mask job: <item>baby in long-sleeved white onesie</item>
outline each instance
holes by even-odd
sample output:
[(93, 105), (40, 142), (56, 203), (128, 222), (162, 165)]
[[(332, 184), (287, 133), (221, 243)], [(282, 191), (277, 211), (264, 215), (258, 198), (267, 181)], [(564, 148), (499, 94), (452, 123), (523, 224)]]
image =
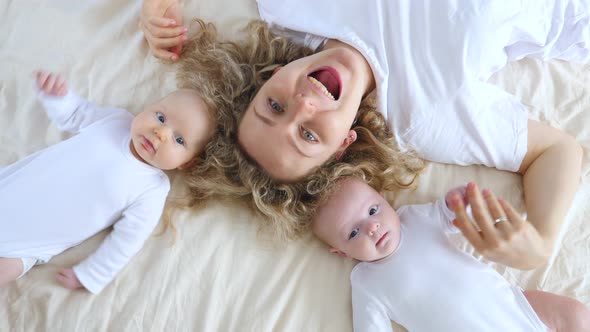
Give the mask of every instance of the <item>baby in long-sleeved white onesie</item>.
[(50, 258), (79, 243), (111, 225), (114, 229), (95, 252), (72, 268), (62, 268), (56, 278), (66, 288), (84, 287), (92, 293), (99, 293), (141, 248), (159, 221), (170, 186), (169, 178), (162, 170), (183, 169), (191, 165), (213, 135), (215, 126), (212, 114), (200, 95), (195, 90), (183, 89), (175, 91), (147, 107), (136, 116), (123, 109), (93, 105), (72, 93), (61, 76), (37, 70), (34, 74), (39, 93), (39, 97), (51, 120), (61, 129), (77, 135), (0, 169), (0, 287), (20, 277), (36, 264), (47, 262)]
[[(354, 331), (392, 331), (390, 320), (397, 322), (411, 332), (422, 331), (479, 331), (590, 331), (590, 311), (577, 301), (564, 297), (540, 291), (524, 291), (511, 285), (495, 270), (456, 248), (449, 240), (446, 233), (457, 231), (452, 222), (455, 217), (447, 204), (453, 200), (465, 198), (465, 188), (456, 188), (448, 192), (445, 198), (434, 203), (402, 206), (396, 212), (382, 196), (367, 184), (353, 177), (342, 179), (319, 208), (312, 222), (312, 230), (316, 236), (330, 246), (331, 252), (360, 261), (351, 274)], [(498, 218), (496, 226), (516, 227), (512, 210)]]

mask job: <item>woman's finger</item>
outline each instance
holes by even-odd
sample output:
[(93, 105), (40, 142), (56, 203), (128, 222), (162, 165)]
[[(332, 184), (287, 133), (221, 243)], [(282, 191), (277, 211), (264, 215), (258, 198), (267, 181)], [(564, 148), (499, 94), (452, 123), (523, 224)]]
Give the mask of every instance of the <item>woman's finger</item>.
[[(482, 193), (494, 222), (493, 226), (502, 231), (503, 234), (507, 234), (510, 230), (511, 227), (510, 222), (510, 218), (508, 218), (504, 210), (493, 193), (487, 189), (483, 189)], [(498, 220), (504, 220), (499, 222)]]
[(493, 221), (491, 216), (488, 210), (488, 207), (483, 198), (476, 184), (471, 181), (467, 186), (467, 196), (469, 203), (471, 206), (472, 214), (484, 237), (491, 245), (495, 244), (494, 242), (498, 240), (498, 233), (497, 229), (493, 225)]
[(183, 34), (176, 37), (168, 38), (153, 38), (151, 42), (156, 48), (163, 49), (169, 49), (173, 47), (181, 45), (188, 39), (186, 35)]
[(451, 197), (451, 206), (455, 214), (456, 218), (453, 224), (462, 232), (465, 237), (477, 250), (482, 247), (483, 243), (483, 239), (481, 233), (476, 229), (467, 213), (464, 205), (463, 200), (460, 196), (456, 194)]
[(153, 16), (154, 17), (149, 17), (147, 20), (148, 26), (151, 25), (157, 27), (175, 27), (177, 23), (176, 20), (170, 18)]
[(520, 227), (522, 223), (526, 222), (525, 221), (515, 209), (508, 202), (501, 198), (498, 200), (501, 207), (502, 207), (510, 222), (514, 227)]
[(179, 36), (187, 32), (188, 28), (183, 26), (180, 26), (176, 27), (153, 27), (151, 31), (152, 35), (157, 38), (170, 38)]
[(166, 61), (174, 61), (178, 60), (178, 55), (167, 50), (163, 49), (158, 49), (152, 48), (152, 52), (155, 57)]
[(155, 38), (155, 33), (158, 29), (174, 27), (177, 23), (170, 24), (173, 20), (161, 17), (152, 17), (145, 20), (141, 18), (139, 26), (144, 33), (145, 38), (148, 39)]

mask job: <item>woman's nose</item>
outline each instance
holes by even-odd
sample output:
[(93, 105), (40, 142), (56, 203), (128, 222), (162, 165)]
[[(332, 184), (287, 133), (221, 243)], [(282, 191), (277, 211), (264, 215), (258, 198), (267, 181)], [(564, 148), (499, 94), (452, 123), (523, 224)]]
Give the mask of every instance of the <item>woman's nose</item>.
[(317, 107), (314, 101), (310, 97), (303, 93), (298, 93), (295, 97), (295, 106), (296, 114), (300, 114), (307, 117), (311, 117), (317, 112)]

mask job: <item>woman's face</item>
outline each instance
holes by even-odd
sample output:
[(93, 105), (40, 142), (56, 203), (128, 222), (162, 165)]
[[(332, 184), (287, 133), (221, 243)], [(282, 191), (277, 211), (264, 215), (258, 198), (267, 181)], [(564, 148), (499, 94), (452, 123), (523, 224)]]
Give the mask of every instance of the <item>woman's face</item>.
[(374, 88), (374, 79), (370, 67), (362, 55), (351, 47), (338, 41), (329, 41), (323, 51), (292, 62), (276, 71), (273, 75), (261, 88), (249, 106), (240, 123), (238, 133), (238, 141), (247, 154), (252, 158), (274, 178), (282, 182), (294, 181), (308, 174), (313, 168), (322, 164), (337, 153), (342, 152), (357, 136), (350, 129), (364, 95)]

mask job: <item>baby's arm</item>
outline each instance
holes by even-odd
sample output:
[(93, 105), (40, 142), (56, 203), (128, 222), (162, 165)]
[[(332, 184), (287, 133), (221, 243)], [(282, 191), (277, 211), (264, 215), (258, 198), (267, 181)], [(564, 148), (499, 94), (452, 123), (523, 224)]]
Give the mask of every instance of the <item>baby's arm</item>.
[(393, 330), (390, 319), (383, 304), (378, 302), (376, 298), (365, 288), (358, 283), (367, 283), (367, 280), (360, 280), (361, 276), (355, 276), (354, 273), (351, 279), (352, 283), (352, 295), (353, 317), (353, 327), (355, 332), (374, 331), (384, 332)]
[(55, 278), (66, 288), (75, 288), (83, 286), (91, 292), (95, 294), (99, 293), (117, 274), (141, 248), (156, 226), (160, 218), (169, 186), (165, 188), (157, 188), (147, 193), (139, 200), (124, 211), (122, 217), (115, 223), (112, 231), (95, 252), (71, 269), (62, 269)]
[(38, 96), (46, 111), (49, 117), (60, 130), (76, 133), (82, 130), (89, 125), (110, 115), (125, 111), (120, 109), (105, 107), (100, 107), (90, 103), (69, 90), (66, 82), (62, 75), (48, 72), (41, 70), (37, 70), (33, 72), (35, 84), (39, 91)]

